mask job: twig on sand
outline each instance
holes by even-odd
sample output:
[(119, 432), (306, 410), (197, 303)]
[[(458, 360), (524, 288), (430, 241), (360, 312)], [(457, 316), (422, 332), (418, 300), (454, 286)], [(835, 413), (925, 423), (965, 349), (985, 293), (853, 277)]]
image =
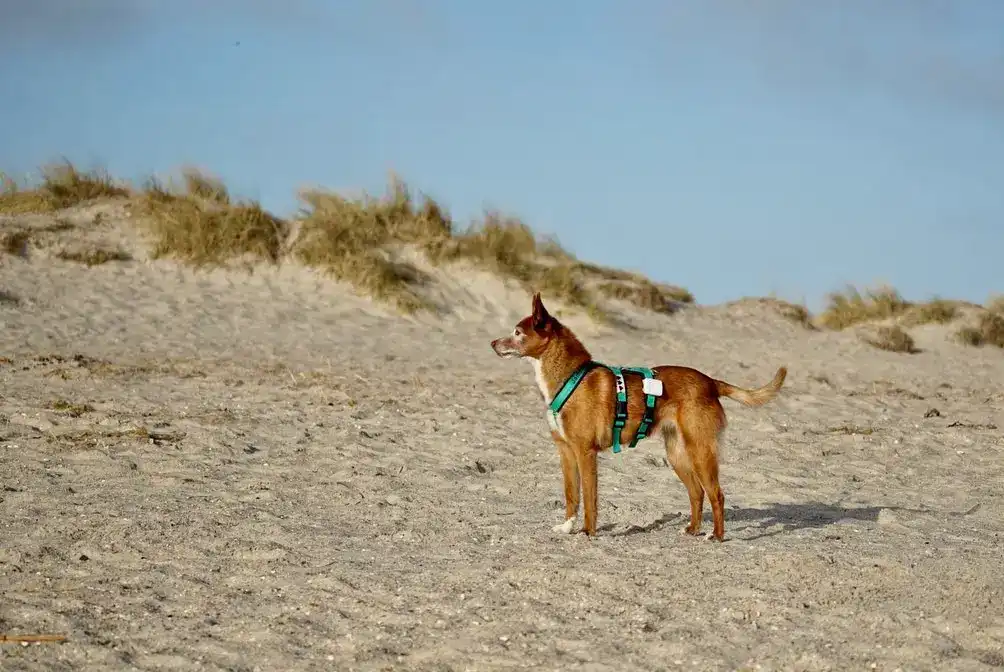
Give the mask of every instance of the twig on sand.
[(67, 641), (66, 635), (46, 634), (0, 634), (0, 643), (22, 643), (27, 644), (31, 643), (54, 642), (63, 642)]

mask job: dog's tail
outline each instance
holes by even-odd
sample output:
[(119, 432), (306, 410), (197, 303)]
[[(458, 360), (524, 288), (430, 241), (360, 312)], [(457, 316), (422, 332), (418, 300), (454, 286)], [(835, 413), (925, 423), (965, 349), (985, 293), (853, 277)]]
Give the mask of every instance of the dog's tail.
[(782, 366), (778, 370), (772, 380), (764, 386), (752, 390), (737, 387), (720, 380), (714, 380), (718, 395), (732, 398), (747, 406), (757, 407), (765, 404), (772, 400), (779, 392), (785, 380), (787, 373), (787, 368)]

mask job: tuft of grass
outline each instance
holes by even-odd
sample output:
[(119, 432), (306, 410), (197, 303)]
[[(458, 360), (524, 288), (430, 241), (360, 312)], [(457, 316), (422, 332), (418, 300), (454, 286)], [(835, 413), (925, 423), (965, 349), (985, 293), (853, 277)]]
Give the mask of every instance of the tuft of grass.
[(47, 406), (52, 410), (63, 412), (72, 417), (79, 417), (85, 413), (95, 411), (94, 407), (89, 404), (80, 404), (72, 403), (63, 399), (56, 399)]
[(731, 304), (750, 303), (763, 305), (771, 307), (777, 313), (784, 318), (799, 325), (808, 330), (815, 330), (816, 326), (813, 323), (811, 313), (805, 305), (793, 303), (776, 297), (772, 295), (764, 297), (748, 297), (731, 303)]
[(56, 218), (53, 222), (44, 226), (39, 226), (28, 228), (14, 228), (0, 232), (0, 250), (7, 254), (25, 259), (28, 258), (29, 248), (37, 244), (49, 234), (58, 233), (76, 228), (74, 224), (61, 218)]
[(41, 180), (34, 186), (21, 187), (12, 179), (5, 175), (0, 176), (0, 213), (11, 214), (21, 214), (35, 212), (49, 212), (70, 207), (99, 198), (117, 198), (130, 196), (131, 192), (129, 188), (114, 181), (104, 170), (96, 169), (84, 171), (80, 170), (67, 161), (46, 165), (41, 170)]
[(989, 345), (1004, 348), (1004, 313), (988, 311), (982, 314), (976, 326), (967, 326), (960, 329), (956, 332), (956, 338), (964, 344), (978, 347)]
[(902, 298), (896, 290), (890, 287), (880, 287), (862, 292), (850, 285), (842, 292), (829, 293), (827, 306), (817, 319), (820, 324), (826, 328), (841, 330), (858, 323), (873, 320), (896, 317), (904, 313), (911, 304)]
[(578, 261), (576, 265), (578, 271), (586, 278), (593, 280), (596, 290), (604, 297), (628, 301), (640, 307), (667, 313), (674, 312), (679, 304), (693, 304), (694, 296), (685, 288), (652, 281), (638, 273), (606, 267), (591, 263)]
[(144, 427), (140, 426), (126, 429), (107, 431), (96, 431), (89, 429), (61, 433), (57, 435), (47, 435), (46, 442), (52, 445), (70, 447), (93, 447), (98, 446), (110, 439), (130, 439), (144, 441), (157, 441), (157, 437)]
[(89, 267), (100, 265), (110, 262), (118, 262), (131, 261), (132, 257), (129, 253), (119, 248), (106, 248), (99, 247), (83, 250), (66, 250), (58, 252), (56, 256), (61, 260), (84, 264)]
[(614, 280), (606, 280), (596, 284), (596, 290), (604, 297), (626, 301), (640, 308), (663, 314), (671, 314), (677, 311), (679, 303), (691, 303), (694, 298), (684, 289), (681, 293), (678, 288), (656, 284), (644, 278), (640, 277), (632, 281), (626, 282)]
[(913, 339), (904, 329), (897, 325), (881, 326), (873, 336), (863, 339), (868, 343), (873, 346), (880, 349), (892, 352), (903, 353), (914, 353), (918, 352)]
[(821, 326), (832, 329), (840, 330), (859, 323), (893, 318), (897, 319), (905, 326), (916, 326), (933, 323), (940, 324), (948, 324), (959, 317), (964, 302), (935, 298), (925, 302), (916, 303), (905, 300), (894, 288), (884, 286), (862, 292), (850, 286), (842, 292), (834, 292), (829, 295), (827, 307), (819, 316), (817, 320)]
[(45, 202), (43, 196), (35, 189), (23, 187), (7, 174), (0, 172), (0, 214), (14, 215), (35, 212), (45, 212), (51, 209)]
[[(568, 304), (585, 308), (594, 315), (601, 315), (588, 281), (597, 274), (590, 265), (580, 263), (553, 239), (538, 236), (520, 219), (489, 210), (481, 220), (458, 233), (444, 208), (426, 195), (416, 199), (403, 181), (393, 176), (388, 189), (383, 197), (349, 198), (329, 191), (307, 190), (299, 195), (303, 204), (299, 218), (299, 233), (293, 254), (303, 263), (323, 269), (334, 277), (351, 283), (361, 292), (383, 300), (389, 300), (408, 312), (428, 307), (416, 290), (426, 277), (412, 266), (398, 260), (396, 253), (404, 245), (417, 245), (433, 263), (466, 261), (477, 267), (518, 282), (528, 290), (541, 291)], [(636, 291), (639, 302), (666, 310), (666, 296), (693, 299), (683, 290), (650, 284)]]
[(842, 425), (826, 428), (828, 433), (848, 435), (856, 435), (869, 436), (875, 434), (875, 428), (851, 425)]
[(602, 321), (608, 317), (596, 302), (593, 296), (588, 290), (582, 278), (576, 271), (574, 265), (564, 263), (555, 265), (542, 264), (536, 265), (530, 260), (527, 265), (530, 270), (529, 277), (511, 276), (520, 280), (529, 291), (539, 291), (573, 306), (584, 309), (597, 320)]
[(304, 264), (321, 268), (334, 278), (350, 283), (359, 291), (380, 300), (389, 301), (405, 312), (413, 312), (429, 306), (416, 290), (425, 280), (425, 275), (412, 265), (395, 258), (403, 245), (412, 244), (428, 251), (439, 250), (450, 239), (452, 224), (447, 214), (434, 200), (423, 196), (418, 204), (403, 181), (393, 176), (387, 193), (379, 199), (365, 195), (357, 200), (324, 190), (305, 190), (299, 195), (303, 204), (298, 218), (299, 232), (293, 251), (294, 256)]
[(168, 187), (155, 180), (150, 180), (143, 189), (142, 204), (155, 239), (152, 252), (154, 258), (169, 257), (197, 266), (217, 266), (246, 255), (277, 264), (289, 229), (286, 222), (266, 211), (255, 201), (232, 201), (224, 186), (215, 178), (201, 175), (192, 168), (183, 173), (184, 188), (179, 190)]
[(0, 248), (7, 254), (24, 258), (27, 256), (27, 248), (30, 241), (30, 232), (23, 230), (3, 232), (0, 236)]
[(1004, 295), (995, 295), (990, 298), (985, 306), (990, 312), (1002, 315), (1004, 315)]
[(556, 241), (540, 239), (526, 224), (517, 218), (504, 215), (496, 211), (488, 211), (482, 219), (450, 239), (449, 244), (438, 250), (440, 259), (465, 259), (470, 260), (487, 269), (508, 277), (529, 281), (536, 275), (542, 272), (541, 266), (568, 265), (572, 260)]
[(218, 177), (207, 174), (194, 167), (188, 166), (181, 170), (182, 178), (184, 185), (184, 192), (188, 195), (195, 198), (216, 203), (222, 206), (227, 206), (233, 204), (229, 191), (223, 182)]
[(902, 319), (903, 323), (908, 326), (916, 326), (933, 323), (948, 324), (960, 315), (958, 302), (937, 298), (924, 303), (911, 305), (904, 313)]
[(659, 285), (666, 295), (674, 300), (684, 304), (693, 304), (696, 300), (693, 294), (685, 288), (675, 285), (660, 284)]
[(663, 313), (673, 313), (680, 303), (692, 303), (694, 298), (686, 289), (655, 283), (640, 275), (577, 260), (554, 239), (537, 236), (526, 224), (517, 218), (490, 211), (482, 219), (433, 250), (433, 260), (465, 260), (499, 276), (517, 281), (529, 291), (542, 291), (563, 302), (583, 309), (595, 319), (603, 320), (607, 317), (597, 301), (602, 297), (624, 300), (643, 308)]
[(434, 261), (449, 261), (466, 260), (478, 267), (508, 279), (516, 280), (529, 291), (541, 291), (569, 304), (595, 311), (599, 314), (583, 281), (583, 275), (577, 262), (555, 240), (539, 238), (523, 221), (491, 211), (486, 213), (483, 219), (431, 250)]
[(776, 311), (784, 318), (796, 323), (809, 330), (816, 329), (812, 322), (812, 315), (806, 306), (789, 302), (780, 299), (776, 299), (773, 303)]

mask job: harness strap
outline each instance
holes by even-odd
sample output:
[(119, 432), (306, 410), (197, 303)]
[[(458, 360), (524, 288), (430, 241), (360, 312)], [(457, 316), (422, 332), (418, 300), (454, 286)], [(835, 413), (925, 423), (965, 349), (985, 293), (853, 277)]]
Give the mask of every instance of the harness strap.
[(612, 366), (606, 367), (614, 374), (616, 394), (615, 414), (612, 428), (613, 440), (611, 449), (613, 453), (617, 453), (621, 452), (621, 433), (623, 428), (626, 424), (628, 418), (627, 407), (627, 398), (626, 383), (622, 371), (622, 367)]
[[(629, 447), (635, 447), (639, 441), (647, 436), (649, 430), (654, 422), (654, 417), (656, 401), (656, 396), (652, 394), (645, 394), (645, 411), (636, 433)], [(641, 374), (644, 378), (651, 379), (655, 378), (654, 373), (651, 368), (634, 367), (627, 370)]]
[(549, 405), (550, 411), (556, 418), (561, 409), (570, 397), (586, 374), (593, 369), (601, 365), (594, 361), (589, 361), (584, 364), (575, 371), (565, 382), (551, 401)]
[[(612, 453), (621, 453), (621, 435), (628, 419), (628, 399), (624, 372), (638, 373), (645, 379), (655, 379), (653, 369), (641, 367), (622, 367), (605, 365), (594, 361), (588, 361), (581, 366), (567, 379), (549, 404), (549, 409), (555, 419), (562, 408), (577, 388), (587, 373), (598, 367), (606, 368), (612, 372), (615, 378), (616, 399), (614, 420), (612, 427)], [(632, 438), (629, 447), (635, 447), (640, 440), (645, 438), (653, 424), (657, 395), (645, 394), (645, 409), (643, 417), (635, 434)]]

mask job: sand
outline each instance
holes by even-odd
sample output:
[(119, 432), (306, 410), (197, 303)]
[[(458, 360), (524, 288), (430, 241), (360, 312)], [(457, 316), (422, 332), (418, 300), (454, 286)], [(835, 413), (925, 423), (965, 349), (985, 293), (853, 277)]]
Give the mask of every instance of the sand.
[[(832, 669), (988, 670), (1004, 665), (1004, 351), (958, 346), (941, 325), (913, 329), (921, 353), (909, 355), (875, 350), (850, 332), (811, 332), (757, 303), (691, 308), (666, 317), (622, 307), (617, 328), (598, 326), (575, 314), (566, 318), (600, 361), (629, 365), (685, 364), (745, 387), (765, 383), (782, 363), (791, 371), (780, 398), (759, 410), (725, 401), (730, 423), (722, 472), (727, 511), (724, 545), (679, 535), (689, 511), (685, 489), (668, 467), (657, 440), (600, 460), (600, 535), (558, 536), (551, 528), (563, 518), (560, 471), (529, 365), (497, 359), (488, 344), (529, 309), (527, 293), (485, 275), (453, 269), (438, 275), (445, 314), (405, 319), (308, 269), (292, 266), (195, 272), (168, 261), (150, 261), (110, 207), (101, 224), (83, 235), (67, 230), (25, 259), (0, 258), (0, 506), (0, 633), (62, 633), (66, 644), (0, 645), (2, 670), (497, 670)], [(53, 257), (59, 247), (103, 238), (125, 245), (136, 259), (90, 267)], [(94, 208), (64, 215), (91, 218)]]

